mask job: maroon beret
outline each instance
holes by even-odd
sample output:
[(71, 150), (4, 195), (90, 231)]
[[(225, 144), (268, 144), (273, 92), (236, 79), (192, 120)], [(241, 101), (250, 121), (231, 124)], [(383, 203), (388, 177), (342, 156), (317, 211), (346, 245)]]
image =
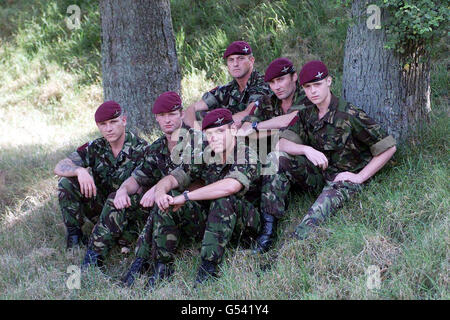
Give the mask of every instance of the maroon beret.
[(264, 80), (266, 82), (268, 82), (275, 78), (283, 76), (287, 74), (295, 72), (295, 70), (293, 66), (293, 64), (289, 59), (285, 58), (280, 58), (276, 59), (271, 62), (266, 70)]
[(171, 112), (179, 109), (182, 108), (182, 103), (181, 99), (177, 93), (172, 91), (167, 91), (169, 92), (165, 92), (159, 96), (156, 100), (152, 109), (152, 113), (155, 114), (163, 113), (167, 112)]
[(202, 124), (202, 130), (206, 130), (205, 129), (217, 127), (228, 124), (233, 123), (233, 120), (231, 111), (227, 109), (223, 108), (219, 108), (211, 111), (207, 113), (203, 119)]
[(98, 107), (95, 113), (95, 120), (97, 123), (113, 119), (118, 117), (122, 114), (122, 110), (120, 105), (116, 102), (112, 100), (105, 102)]
[(228, 46), (223, 56), (225, 60), (228, 56), (236, 54), (241, 55), (248, 55), (252, 53), (252, 50), (250, 46), (247, 42), (243, 41), (235, 41)]
[(304, 85), (306, 83), (319, 81), (325, 79), (328, 75), (328, 70), (324, 63), (318, 60), (314, 60), (305, 64), (302, 68), (299, 74), (299, 81), (300, 85)]

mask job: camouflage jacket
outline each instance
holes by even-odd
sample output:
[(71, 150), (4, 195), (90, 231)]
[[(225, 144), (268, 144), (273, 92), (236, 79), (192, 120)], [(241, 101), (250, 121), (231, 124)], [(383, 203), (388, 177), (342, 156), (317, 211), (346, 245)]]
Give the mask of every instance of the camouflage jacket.
[(85, 144), (77, 149), (77, 153), (81, 159), (81, 163), (76, 163), (84, 168), (91, 167), (93, 178), (97, 188), (102, 194), (106, 195), (116, 191), (125, 180), (130, 176), (133, 171), (143, 160), (147, 151), (149, 146), (147, 142), (141, 138), (126, 130), (124, 145), (117, 157), (115, 158), (112, 152), (110, 145), (107, 140), (102, 137)]
[(244, 143), (238, 142), (235, 147), (232, 155), (226, 160), (226, 163), (222, 163), (223, 161), (214, 155), (214, 152), (208, 147), (202, 152), (203, 160), (201, 164), (183, 163), (169, 174), (175, 177), (178, 182), (180, 191), (186, 189), (193, 180), (202, 179), (207, 185), (226, 178), (232, 178), (240, 182), (243, 187), (240, 192), (235, 195), (239, 196), (248, 195), (257, 193), (259, 189), (258, 185), (260, 181), (260, 174), (261, 168), (255, 152)]
[(325, 154), (328, 160), (328, 167), (323, 176), (328, 180), (333, 180), (338, 173), (348, 171), (356, 173), (363, 169), (373, 157), (380, 154), (396, 144), (395, 140), (392, 136), (387, 134), (379, 125), (362, 110), (343, 100), (338, 98), (333, 95), (330, 103), (329, 110), (319, 121), (318, 116), (318, 108), (314, 105), (310, 105), (300, 110), (288, 127), (282, 130), (280, 137), (288, 139), (296, 143), (310, 146), (319, 151)]
[[(219, 108), (228, 108), (233, 114), (245, 110), (249, 103), (256, 101), (264, 95), (269, 94), (270, 90), (268, 86), (264, 81), (264, 77), (255, 70), (252, 73), (243, 92), (239, 92), (239, 86), (236, 80), (233, 80), (226, 85), (217, 87), (208, 92), (203, 95), (202, 100), (207, 104), (209, 111)], [(203, 117), (206, 112), (201, 112), (200, 116)]]
[(179, 165), (181, 164), (183, 159), (190, 159), (191, 155), (195, 151), (190, 147), (197, 144), (193, 143), (193, 138), (202, 140), (202, 134), (186, 127), (181, 127), (177, 144), (170, 153), (167, 138), (163, 135), (151, 144), (143, 162), (133, 171), (132, 175), (140, 185), (146, 188), (150, 188)]
[(311, 105), (311, 102), (307, 98), (302, 87), (300, 86), (296, 86), (292, 102), (292, 105), (285, 114), (281, 107), (281, 100), (277, 98), (276, 94), (272, 92), (271, 94), (264, 96), (260, 98), (258, 107), (255, 105), (248, 115), (241, 122), (250, 122), (257, 121), (259, 122), (268, 120), (272, 118), (286, 114), (302, 108), (306, 105)]

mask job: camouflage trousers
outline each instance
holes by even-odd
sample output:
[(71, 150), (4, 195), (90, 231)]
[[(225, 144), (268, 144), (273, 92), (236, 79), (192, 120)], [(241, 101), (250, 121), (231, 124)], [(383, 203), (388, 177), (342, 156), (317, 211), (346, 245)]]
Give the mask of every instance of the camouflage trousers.
[(81, 229), (84, 223), (84, 218), (88, 219), (95, 224), (98, 220), (104, 204), (106, 196), (101, 193), (101, 190), (97, 190), (97, 196), (90, 199), (85, 197), (81, 194), (79, 183), (76, 177), (69, 177), (71, 178), (61, 177), (58, 182), (58, 198), (63, 220), (66, 227), (76, 227)]
[[(156, 260), (167, 263), (173, 261), (176, 248), (178, 244), (180, 229), (184, 229), (184, 232), (196, 237), (203, 236), (201, 248), (201, 258), (218, 264), (222, 261), (225, 248), (230, 241), (237, 240), (248, 237), (256, 237), (260, 230), (261, 226), (261, 221), (259, 212), (253, 203), (245, 199), (232, 195), (230, 196), (206, 202), (209, 205), (200, 212), (196, 213), (196, 221), (192, 220), (192, 213), (185, 211), (178, 214), (177, 213), (158, 211), (154, 218), (154, 231), (153, 235), (156, 248)], [(187, 229), (182, 224), (186, 224)], [(192, 224), (197, 226), (192, 228)]]
[(296, 227), (295, 234), (300, 239), (306, 239), (313, 229), (332, 215), (339, 209), (343, 207), (344, 202), (349, 200), (354, 194), (362, 190), (361, 185), (347, 181), (331, 182), (333, 181), (326, 181), (326, 185), (314, 203), (310, 208), (300, 224)]
[[(175, 212), (166, 212), (169, 216), (162, 222), (157, 216), (160, 210), (156, 204), (152, 208), (144, 227), (139, 236), (135, 252), (137, 257), (147, 259), (155, 257), (157, 246), (154, 245), (153, 240), (154, 221), (156, 220), (160, 229), (163, 234), (172, 235), (167, 237), (165, 241), (163, 239), (158, 243), (166, 242), (166, 244), (173, 252), (180, 241), (187, 242), (194, 240), (203, 234), (204, 229), (205, 213), (200, 203), (193, 201), (188, 201), (185, 205)], [(170, 195), (174, 196), (181, 194), (176, 191), (172, 191)]]
[(346, 181), (334, 182), (325, 180), (319, 168), (315, 167), (305, 156), (280, 156), (279, 161), (279, 169), (278, 174), (263, 177), (262, 197), (261, 206), (265, 212), (279, 218), (283, 217), (286, 209), (286, 201), (291, 185), (304, 191), (315, 193), (320, 193), (318, 198), (310, 208), (295, 231), (296, 235), (302, 239), (306, 238), (313, 229), (318, 225), (323, 222), (336, 212), (352, 195), (361, 190), (361, 185)]
[(116, 241), (122, 246), (128, 246), (138, 237), (146, 222), (149, 215), (149, 209), (143, 207), (139, 204), (142, 195), (136, 194), (130, 196), (131, 202), (131, 206), (124, 209), (116, 209), (113, 202), (116, 193), (111, 193), (107, 200), (100, 215), (99, 219), (92, 232), (89, 241), (89, 248), (105, 257)]
[(278, 172), (270, 175), (264, 175), (262, 179), (261, 210), (265, 213), (270, 214), (279, 219), (284, 216), (287, 206), (290, 194), (291, 186), (297, 191), (317, 193), (323, 188), (325, 181), (319, 169), (315, 166), (304, 156), (296, 156), (294, 157), (282, 152), (278, 159)]

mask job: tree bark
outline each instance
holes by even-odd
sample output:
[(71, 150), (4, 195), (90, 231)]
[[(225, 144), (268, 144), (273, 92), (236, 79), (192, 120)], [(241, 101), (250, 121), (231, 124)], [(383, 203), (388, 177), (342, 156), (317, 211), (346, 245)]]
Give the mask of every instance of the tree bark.
[(370, 2), (366, 0), (353, 0), (351, 12), (354, 23), (349, 26), (345, 47), (342, 92), (344, 99), (363, 109), (400, 142), (405, 141), (421, 125), (429, 120), (429, 114), (431, 110), (430, 99), (430, 58), (428, 53), (420, 47), (411, 48), (405, 55), (401, 56), (388, 49), (384, 48), (386, 41), (386, 33), (383, 27), (386, 20), (385, 12), (381, 11), (381, 29), (369, 29), (366, 22), (369, 17), (367, 11)]
[(170, 0), (101, 0), (100, 5), (102, 33), (102, 71), (104, 94), (104, 100), (115, 100), (126, 110), (128, 118), (128, 128), (136, 132), (150, 132), (154, 126), (155, 121), (151, 109), (156, 98), (165, 91), (174, 91), (180, 93), (180, 72), (177, 57), (171, 17)]

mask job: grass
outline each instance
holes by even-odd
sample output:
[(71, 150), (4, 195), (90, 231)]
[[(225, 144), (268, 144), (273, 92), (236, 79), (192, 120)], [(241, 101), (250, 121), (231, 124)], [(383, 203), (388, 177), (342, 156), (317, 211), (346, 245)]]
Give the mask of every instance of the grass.
[[(36, 1), (32, 7), (24, 1), (0, 0), (0, 199), (0, 291), (3, 299), (319, 299), (449, 299), (449, 160), (448, 73), (440, 66), (449, 64), (444, 40), (433, 49), (432, 92), (433, 119), (418, 134), (420, 142), (400, 147), (391, 164), (384, 169), (350, 202), (306, 241), (293, 241), (287, 236), (299, 222), (314, 199), (312, 195), (296, 195), (280, 225), (279, 239), (273, 252), (255, 258), (242, 248), (228, 249), (221, 270), (221, 279), (194, 290), (193, 283), (199, 262), (198, 245), (184, 247), (178, 254), (173, 281), (162, 283), (152, 294), (145, 289), (146, 276), (141, 277), (133, 289), (122, 289), (115, 284), (133, 261), (133, 254), (122, 256), (116, 247), (108, 258), (106, 275), (94, 270), (83, 278), (81, 290), (69, 290), (66, 286), (68, 266), (80, 264), (85, 250), (65, 251), (65, 233), (56, 196), (57, 178), (52, 174), (55, 164), (78, 146), (99, 135), (91, 115), (103, 99), (101, 83), (99, 15), (95, 1)], [(208, 89), (229, 80), (220, 56), (228, 42), (239, 39), (247, 39), (254, 49), (258, 68), (262, 72), (272, 59), (281, 55), (292, 57), (298, 68), (306, 59), (321, 58), (328, 62), (335, 77), (334, 92), (339, 92), (346, 25), (339, 17), (345, 16), (345, 9), (336, 9), (327, 1), (204, 1), (200, 2), (171, 0), (179, 59), (183, 74), (182, 87), (185, 106), (195, 101)], [(65, 7), (76, 2), (83, 12), (81, 31), (71, 32), (64, 26)], [(381, 289), (368, 291), (366, 269), (372, 265), (382, 268)], [(273, 266), (262, 274), (260, 268), (265, 265)], [(87, 224), (84, 231), (88, 232), (94, 226)]]

